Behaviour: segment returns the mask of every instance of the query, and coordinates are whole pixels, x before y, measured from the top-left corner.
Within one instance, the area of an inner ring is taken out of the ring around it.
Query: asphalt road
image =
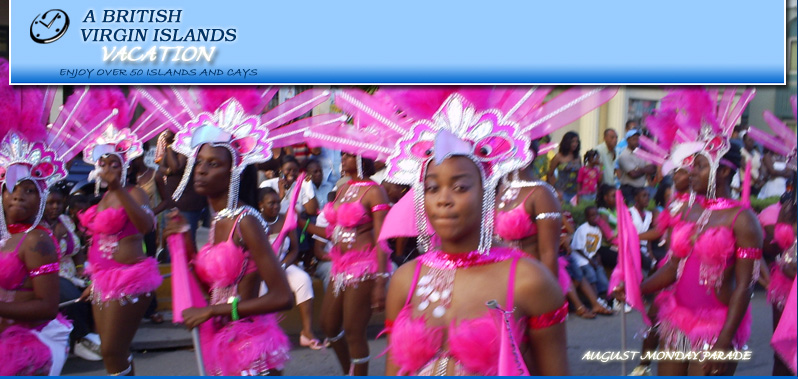
[[[582,359],[587,351],[598,352],[621,351],[620,329],[621,325],[621,315],[598,317],[592,320],[585,320],[570,314],[568,321],[568,351],[570,370],[573,375],[589,376],[610,375],[621,375],[621,362],[604,363]],[[751,352],[751,359],[740,363],[736,375],[770,375],[773,361],[773,352],[769,344],[772,335],[771,310],[765,299],[765,293],[761,289],[756,291],[752,303],[753,316],[752,335],[748,345]],[[134,354],[137,375],[198,375],[193,350],[189,349],[154,351],[138,352]],[[313,351],[305,348],[292,350],[292,358],[285,370],[285,375],[341,375],[342,373],[332,351]],[[74,357],[69,359],[61,375],[105,375],[102,362],[90,362]],[[640,351],[641,342],[638,333],[643,328],[643,322],[637,312],[627,313],[627,350]],[[370,341],[372,360],[370,368],[373,375],[383,375],[385,358],[376,356],[385,349],[386,340],[382,338]],[[627,373],[637,364],[636,360],[627,363]],[[297,336],[293,336],[293,344],[298,345]]]

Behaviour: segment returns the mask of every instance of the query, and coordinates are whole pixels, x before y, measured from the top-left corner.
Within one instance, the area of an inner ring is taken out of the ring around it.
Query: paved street
[[[572,314],[568,321],[568,353],[572,375],[618,375],[622,372],[620,362],[604,363],[581,360],[586,351],[617,351],[621,349],[620,336],[621,315],[606,316],[591,320],[581,319]],[[764,291],[758,289],[752,301],[754,323],[749,347],[753,358],[749,361],[740,363],[737,375],[770,375],[772,364],[772,350],[768,344],[772,333],[770,305],[766,302]],[[197,375],[197,370],[193,351],[189,348],[175,349],[145,350],[135,352],[136,374],[141,375]],[[312,351],[304,348],[292,350],[292,359],[285,369],[285,375],[342,375],[332,351]],[[88,362],[78,358],[69,358],[62,375],[105,375],[101,362]],[[641,340],[635,338],[636,332],[642,329],[643,322],[637,313],[633,312],[627,315],[627,350],[640,351]],[[377,339],[370,342],[372,357],[371,374],[382,374],[385,362],[385,357],[376,357],[386,346],[385,338]],[[170,328],[176,333],[188,334],[173,327],[161,325],[161,331],[154,333],[162,335]],[[627,372],[636,365],[636,361],[627,363]],[[298,346],[298,336],[294,335],[291,341]],[[378,328],[374,326],[370,331],[372,335],[376,334]],[[144,323],[141,330],[150,329]]]

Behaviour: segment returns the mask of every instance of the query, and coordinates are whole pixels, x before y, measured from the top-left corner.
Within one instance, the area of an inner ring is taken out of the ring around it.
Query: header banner
[[[786,79],[786,5],[784,0],[739,1],[717,0],[675,0],[664,2],[621,0],[523,1],[519,0],[457,1],[406,0],[399,2],[348,0],[331,2],[295,1],[194,0],[190,1],[10,0],[9,48],[11,84],[469,84],[784,84]]]

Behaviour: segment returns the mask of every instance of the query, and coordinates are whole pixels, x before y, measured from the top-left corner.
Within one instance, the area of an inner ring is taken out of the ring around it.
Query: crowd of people
[[[592,319],[628,311],[626,288],[635,287],[647,297],[653,322],[643,348],[670,351],[741,350],[750,335],[750,294],[757,281],[768,288],[776,326],[795,281],[796,202],[794,133],[784,152],[763,139],[764,132],[735,128],[751,94],[745,90],[733,107],[729,96],[702,89],[671,90],[653,116],[627,123],[622,142],[613,128],[604,131],[603,142],[582,154],[579,134],[567,131],[558,145],[547,142],[547,136],[612,98],[615,89],[573,88],[557,93],[550,88],[382,88],[372,94],[349,88],[334,94],[335,112],[307,117],[310,110],[331,98],[329,91],[308,89],[276,107],[273,88],[200,88],[83,88],[68,97],[54,122],[49,121],[50,89],[2,87],[2,214],[0,332],[0,375],[58,375],[69,351],[85,359],[102,360],[110,375],[134,375],[130,345],[143,317],[160,323],[153,296],[163,280],[158,261],[188,268],[190,285],[173,290],[188,305],[174,318],[199,331],[204,371],[213,375],[280,375],[290,357],[290,341],[278,324],[278,313],[297,306],[301,320],[300,347],[333,350],[344,374],[368,375],[371,356],[365,330],[374,312],[386,312],[387,375],[568,375],[566,315]],[[661,361],[659,375],[732,375],[736,367],[730,362]],[[628,233],[635,233],[643,282],[608,287],[627,247]],[[94,167],[89,184],[69,186],[62,180],[77,159]],[[775,358],[774,374],[795,373],[795,349]],[[756,215],[748,198],[778,194],[771,207]],[[323,282],[320,320],[313,320],[314,276]],[[210,228],[207,244],[198,248],[196,233],[200,224]],[[629,212],[634,227],[623,228],[620,212]],[[645,375],[651,362],[643,362],[633,373]]]

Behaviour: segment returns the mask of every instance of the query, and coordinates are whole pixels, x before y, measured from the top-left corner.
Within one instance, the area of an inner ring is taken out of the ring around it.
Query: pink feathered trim
[[[783,223],[777,223],[774,228],[774,233],[773,240],[777,243],[779,247],[783,250],[787,249],[796,240],[796,236],[791,225]]]
[[[0,365],[0,375],[5,376],[14,376],[47,375],[52,365],[52,358],[50,349],[40,341],[38,337],[31,332],[30,329],[17,325],[11,325],[0,334],[0,355],[2,362]]]
[[[370,274],[374,274],[378,272],[377,250],[373,247],[366,250],[350,250],[343,254],[338,247],[334,247],[330,253],[331,261],[332,259],[331,275],[345,274],[345,275],[357,278]]]
[[[685,222],[683,223],[679,223],[674,226],[671,235],[671,250],[676,258],[683,258],[687,257],[692,249],[693,243],[692,238],[695,232],[695,224]]]
[[[711,349],[718,337],[726,320],[728,312],[728,306],[722,306],[714,308],[693,309],[679,305],[674,296],[665,296],[658,298],[660,307],[658,315],[660,322],[659,331],[661,340],[668,350],[679,351],[689,350],[696,351]],[[749,306],[732,341],[733,347],[738,350],[743,348],[750,337],[751,329],[751,314]]]
[[[125,265],[115,268],[98,270],[94,270],[90,273],[92,282],[92,302],[105,302],[113,300],[131,299],[140,295],[148,294],[158,288],[163,280],[159,272],[157,261],[153,258],[147,258],[137,263],[130,265]]]
[[[498,372],[498,364],[501,341],[499,330],[504,326],[496,313],[491,312],[492,316],[485,316],[473,319],[463,320],[457,325],[452,321],[448,338],[448,344],[451,354],[465,367],[468,372],[489,376],[495,376]]]
[[[735,253],[735,239],[733,231],[727,227],[719,227],[705,230],[698,239],[695,246],[703,265],[720,266],[724,266],[731,260]]]
[[[788,278],[781,270],[779,266],[774,264],[771,268],[771,278],[767,290],[767,299],[769,303],[775,305],[779,308],[783,308],[786,302],[793,285],[793,279]]]
[[[209,374],[226,376],[259,375],[269,370],[282,370],[289,359],[290,344],[288,338],[278,324],[279,320],[275,314],[268,314],[244,318],[238,321],[224,322],[218,318],[207,321],[201,327],[201,343],[205,366]]]
[[[124,208],[107,208],[101,212],[97,212],[97,206],[95,205],[78,214],[79,221],[83,226],[87,228],[90,233],[98,233],[111,235],[119,233],[128,221],[128,217]]]
[[[519,207],[507,212],[496,212],[496,220],[495,233],[505,240],[513,241],[522,239],[537,233],[537,227],[531,220],[529,216],[524,210],[522,206]]]
[[[666,209],[661,212],[658,215],[655,223],[655,227],[659,233],[663,233],[672,226],[671,224],[673,223],[675,218],[671,216],[669,211]]]
[[[443,338],[443,332],[441,327],[434,328],[426,326],[426,319],[423,315],[415,319],[411,316],[412,310],[408,305],[398,314],[390,329],[390,342],[385,351],[391,351],[390,361],[399,367],[399,375],[412,375],[416,373],[434,357],[441,346]]]

